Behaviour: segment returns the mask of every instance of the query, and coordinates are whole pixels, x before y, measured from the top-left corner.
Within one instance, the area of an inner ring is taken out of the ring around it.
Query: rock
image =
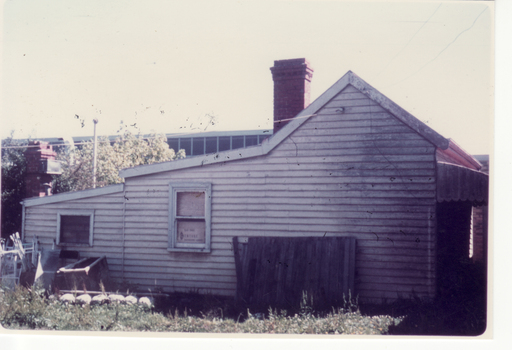
[[[71,303],[75,302],[75,298],[72,294],[68,293],[63,295],[58,299],[62,302],[67,303]]]
[[[76,302],[78,303],[85,304],[90,304],[92,299],[90,295],[88,294],[82,294],[76,298]]]
[[[137,302],[137,298],[133,296],[129,295],[131,296],[126,296],[125,298],[125,302],[128,304],[136,304]]]
[[[94,296],[91,301],[92,304],[101,304],[105,303],[109,301],[109,297],[103,294],[99,294],[99,295]]]
[[[118,302],[122,303],[125,302],[125,297],[121,295],[115,294],[113,294],[109,296],[110,302]]]
[[[141,304],[145,305],[149,307],[151,307],[153,303],[151,299],[147,297],[141,297],[138,301],[139,304]]]

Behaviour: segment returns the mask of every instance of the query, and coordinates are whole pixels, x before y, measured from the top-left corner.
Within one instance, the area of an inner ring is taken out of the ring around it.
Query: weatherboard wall
[[[80,257],[99,257],[105,255],[112,277],[120,281],[122,268],[122,236],[123,214],[123,191],[117,193],[102,195],[85,198],[81,198],[25,207],[24,236],[25,240],[31,241],[33,236],[36,235],[43,249],[52,249],[57,232],[57,214],[83,211],[94,212],[93,243],[92,247],[80,245],[67,245],[55,246],[56,249],[76,250],[80,252]]]
[[[349,85],[267,155],[228,161],[214,164],[127,178],[125,183],[124,262],[124,277],[132,283],[138,283],[142,288],[208,292],[213,294],[234,295],[236,288],[236,276],[231,237],[270,236],[349,236],[357,238],[355,290],[361,299],[383,301],[412,295],[433,296],[435,289],[435,147],[414,131],[356,89]],[[168,252],[167,248],[168,230],[169,182],[208,182],[212,184],[211,253]],[[247,149],[240,149],[239,157],[243,156]]]

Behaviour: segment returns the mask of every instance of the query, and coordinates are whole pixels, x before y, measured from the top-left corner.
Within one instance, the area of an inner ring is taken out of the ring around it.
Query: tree
[[[96,186],[100,187],[123,182],[117,173],[122,169],[142,165],[175,160],[185,157],[184,149],[176,152],[168,147],[166,136],[153,134],[144,139],[141,135],[135,135],[124,129],[124,133],[111,144],[107,137],[102,137],[98,139],[96,179]],[[73,150],[60,150],[57,155],[57,160],[61,161],[63,173],[55,177],[53,188],[54,193],[82,190],[93,187],[92,169],[93,165],[93,141],[88,141],[80,147]]]
[[[21,231],[22,217],[22,207],[20,203],[24,198],[25,194],[25,187],[26,165],[25,154],[27,142],[21,142],[13,139],[13,132],[10,137],[2,140],[1,159],[1,226],[2,238],[7,239],[10,234]]]

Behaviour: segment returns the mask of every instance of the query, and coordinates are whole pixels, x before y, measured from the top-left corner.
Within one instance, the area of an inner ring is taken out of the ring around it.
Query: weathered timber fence
[[[237,279],[237,301],[248,305],[284,307],[298,307],[303,297],[303,292],[307,293],[308,299],[313,298],[313,303],[317,306],[342,305],[344,299],[348,300],[349,294],[355,296],[354,286],[356,238],[350,237],[249,237],[246,243],[240,243],[238,237],[234,237],[233,242],[235,258]]]

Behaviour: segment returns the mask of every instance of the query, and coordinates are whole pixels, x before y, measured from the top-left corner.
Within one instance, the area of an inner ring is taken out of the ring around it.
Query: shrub
[[[254,315],[248,310],[243,320],[224,317],[220,300],[212,296],[204,296],[205,304],[213,305],[215,309],[209,310],[205,309],[201,316],[188,315],[187,307],[181,312],[176,308],[173,313],[169,312],[166,316],[153,308],[142,304],[129,304],[115,303],[96,305],[73,303],[62,303],[56,297],[46,298],[43,291],[18,287],[13,291],[5,290],[0,293],[0,321],[4,327],[22,329],[88,330],[99,331],[155,331],[178,332],[247,333],[324,334],[386,334],[390,326],[398,324],[402,319],[385,316],[371,317],[363,316],[360,312],[341,308],[324,315],[317,315],[311,307],[307,305],[307,295],[304,295],[301,313],[288,316],[286,311],[280,311],[269,309],[267,313]],[[198,296],[193,294],[190,299]]]

